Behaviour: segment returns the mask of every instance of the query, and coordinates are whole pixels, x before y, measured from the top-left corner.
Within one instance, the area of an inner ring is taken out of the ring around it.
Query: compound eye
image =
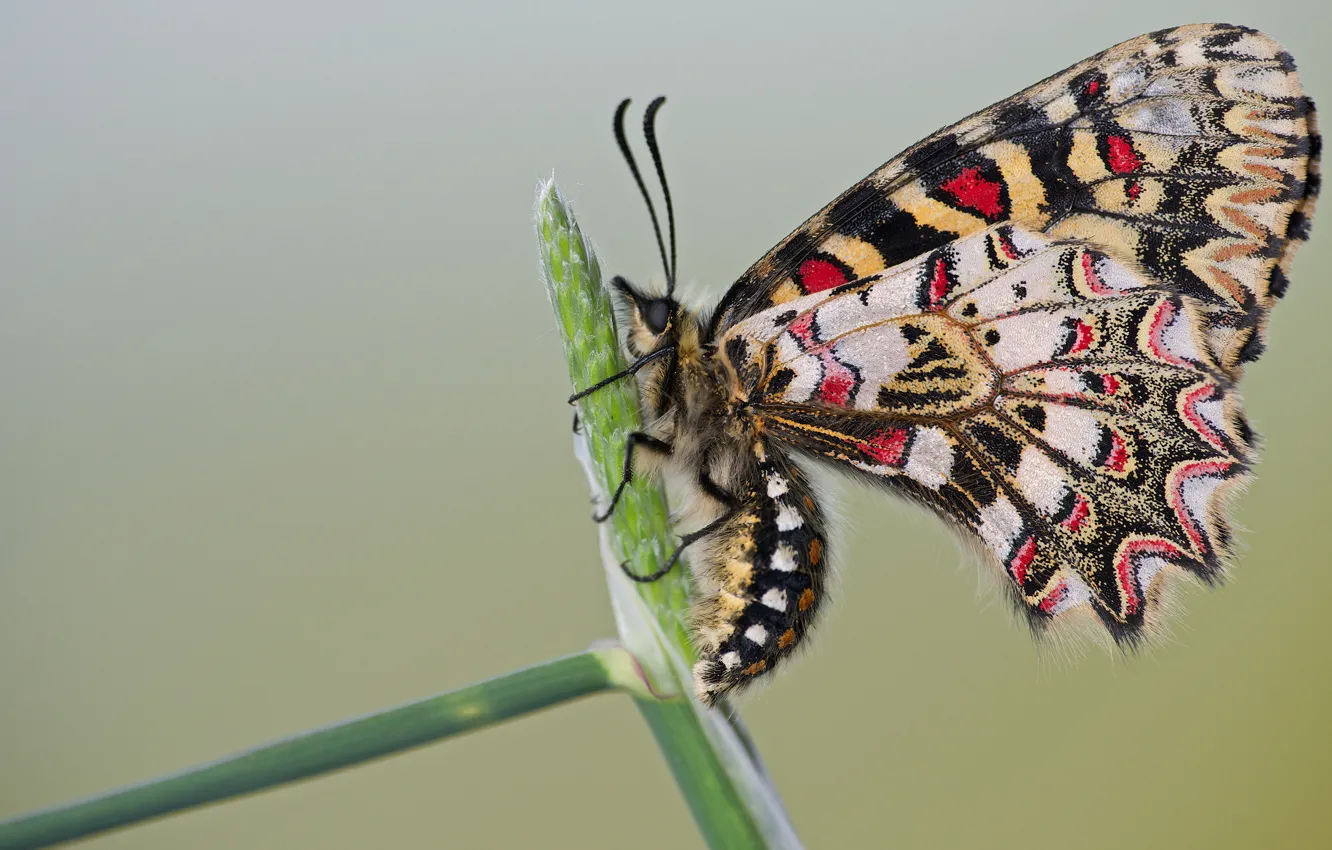
[[[642,313],[643,319],[648,329],[654,334],[660,335],[665,331],[673,311],[673,302],[667,298],[654,299],[648,303]]]

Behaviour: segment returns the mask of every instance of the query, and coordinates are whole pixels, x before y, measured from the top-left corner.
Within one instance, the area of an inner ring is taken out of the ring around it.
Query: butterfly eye
[[[665,331],[671,317],[674,306],[672,300],[668,298],[658,298],[649,301],[642,311],[642,317],[648,329],[654,334],[661,334]]]

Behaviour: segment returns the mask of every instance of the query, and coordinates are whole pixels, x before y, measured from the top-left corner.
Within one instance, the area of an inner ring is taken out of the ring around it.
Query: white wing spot
[[[1000,559],[1005,558],[1015,539],[1023,529],[1023,522],[1017,510],[1007,498],[1001,496],[992,504],[981,510],[981,522],[978,532],[982,539]]]
[[[1195,344],[1191,316],[1182,309],[1173,319],[1170,324],[1164,331],[1161,338],[1164,347],[1172,354],[1179,358],[1197,362],[1203,360]]]
[[[1027,498],[1038,508],[1046,514],[1051,515],[1057,511],[1066,497],[1069,489],[1057,464],[1040,450],[1032,446],[1027,446],[1022,451],[1017,472],[1017,480]]]
[[[748,628],[744,634],[746,639],[760,646],[766,642],[767,636],[767,632],[764,626],[756,624]]]
[[[908,476],[927,487],[937,490],[947,481],[954,463],[954,456],[952,447],[943,431],[929,427],[920,427],[910,450],[905,468]]]
[[[1076,607],[1089,603],[1091,596],[1090,589],[1080,578],[1065,571],[1063,580],[1066,584],[1066,589],[1063,596],[1048,613],[1058,615]]]
[[[1144,591],[1148,591],[1157,576],[1169,563],[1158,556],[1151,556],[1141,560],[1137,565],[1137,573],[1140,585]]]
[[[779,474],[774,473],[768,477],[767,495],[771,498],[775,499],[787,493],[789,489],[789,485],[786,479]]]
[[[1102,433],[1100,423],[1092,411],[1060,404],[1045,404],[1046,420],[1043,435],[1050,446],[1085,466],[1090,466],[1098,448]]]
[[[729,670],[733,669],[739,665],[741,660],[738,652],[731,651],[725,653],[720,656],[720,660],[725,669]]]

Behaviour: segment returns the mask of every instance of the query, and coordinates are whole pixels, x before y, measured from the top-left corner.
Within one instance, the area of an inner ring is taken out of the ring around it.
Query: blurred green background
[[[612,142],[609,118],[619,97],[672,96],[659,124],[678,207],[682,274],[707,301],[808,214],[912,141],[1083,57],[1145,31],[1197,20],[1230,20],[1270,31],[1297,56],[1309,94],[1332,101],[1331,11],[1322,0],[1253,2],[965,3],[610,3],[2,4],[0,26],[0,817],[149,777],[288,733],[435,692],[585,646],[612,631],[583,476],[571,455],[566,377],[529,224],[535,181],[554,170],[612,270],[642,281],[660,275],[646,218]],[[809,656],[744,703],[744,714],[808,847],[1231,848],[1328,846],[1332,700],[1328,546],[1332,240],[1320,221],[1273,321],[1271,350],[1246,378],[1249,413],[1269,443],[1258,479],[1238,507],[1247,555],[1223,591],[1191,594],[1174,642],[1130,661],[1094,650],[1070,664],[1035,646],[936,521],[876,494],[847,487],[838,597]],[[105,837],[88,847],[681,848],[700,842],[649,735],[627,699],[601,697],[375,765]]]

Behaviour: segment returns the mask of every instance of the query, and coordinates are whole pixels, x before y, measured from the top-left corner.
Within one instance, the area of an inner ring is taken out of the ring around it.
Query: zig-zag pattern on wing
[[[1223,24],[1202,24],[1148,34],[1109,49],[920,142],[870,175],[806,222],[745,273],[726,296],[712,322],[719,331],[770,308],[874,274],[1005,220],[1058,238],[1075,239],[1141,269],[1155,283],[1192,298],[1208,313],[1208,345],[1219,367],[1232,378],[1263,350],[1266,318],[1274,298],[1284,295],[1293,249],[1306,238],[1317,192],[1319,143],[1311,101],[1304,96],[1290,56],[1275,42],[1257,31]]]
[[[886,272],[767,310],[733,327],[720,341],[729,374],[773,443],[832,459],[929,505],[975,536],[1003,570],[1025,608],[1038,623],[1090,605],[1116,636],[1130,639],[1154,619],[1161,582],[1178,568],[1209,580],[1221,572],[1230,554],[1224,498],[1245,480],[1253,450],[1237,393],[1210,351],[1204,302],[1160,285],[1086,242],[1057,241],[1007,225],[996,225]]]

